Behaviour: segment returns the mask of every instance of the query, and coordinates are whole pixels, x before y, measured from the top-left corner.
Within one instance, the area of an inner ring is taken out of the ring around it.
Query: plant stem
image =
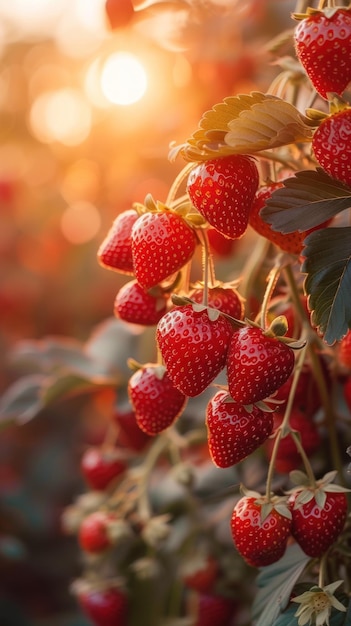
[[[188,163],[179,173],[174,180],[169,190],[168,195],[166,201],[166,206],[170,206],[174,201],[181,185],[190,172],[194,167],[194,163]]]
[[[279,261],[280,254],[276,260],[276,261],[274,266],[270,272],[268,276],[267,285],[264,296],[261,309],[260,319],[261,327],[266,329],[267,323],[267,312],[270,301],[281,271],[281,267]]]

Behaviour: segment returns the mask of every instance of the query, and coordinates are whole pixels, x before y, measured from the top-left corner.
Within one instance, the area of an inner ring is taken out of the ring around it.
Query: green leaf
[[[46,376],[41,374],[25,376],[13,383],[3,394],[0,400],[0,425],[6,425],[12,422],[16,421],[20,423],[25,423],[35,417],[42,409],[44,405],[41,394],[43,385],[46,380]]]
[[[289,178],[284,181],[284,186],[276,190],[266,202],[266,206],[261,211],[260,216],[272,226],[273,230],[285,233],[298,231],[302,232],[315,227],[330,219],[340,212],[351,207],[351,188],[327,175],[322,169],[299,171],[294,177]]]
[[[342,338],[351,326],[351,227],[338,227],[318,230],[310,234],[305,240],[306,246],[303,252],[305,259],[301,270],[307,274],[305,281],[305,289],[309,299],[309,307],[312,312],[311,318],[313,325],[317,327],[327,344],[331,345]]]
[[[272,626],[280,613],[287,606],[293,586],[301,574],[309,560],[309,558],[296,543],[288,547],[283,557],[277,562],[264,568],[262,568],[256,582],[258,587],[258,592],[255,598],[252,611],[255,626]],[[289,622],[283,625],[288,626]]]

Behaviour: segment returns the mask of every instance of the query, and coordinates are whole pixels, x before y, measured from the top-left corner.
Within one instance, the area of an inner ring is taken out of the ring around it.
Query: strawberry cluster
[[[67,522],[75,527],[82,550],[91,557],[99,557],[129,543],[148,549],[132,566],[146,579],[155,575],[155,562],[148,555],[170,537],[170,516],[153,510],[146,494],[148,478],[163,453],[179,460],[190,445],[186,435],[188,411],[194,398],[205,397],[205,410],[200,420],[209,460],[216,468],[237,468],[256,452],[268,465],[264,494],[244,487],[236,500],[229,526],[236,550],[250,567],[266,567],[283,558],[289,544],[298,544],[308,558],[319,559],[328,554],[342,537],[347,524],[347,489],[334,483],[336,472],[328,471],[317,481],[312,464],[316,454],[324,471],[323,446],[331,432],[334,449],[338,442],[329,387],[341,384],[346,404],[351,409],[351,330],[334,351],[325,351],[315,325],[296,265],[303,259],[306,238],[317,230],[323,233],[333,218],[322,221],[311,228],[300,227],[285,233],[273,229],[265,218],[268,199],[284,186],[278,169],[274,180],[266,176],[266,151],[262,158],[253,139],[253,152],[236,154],[233,146],[225,145],[221,118],[202,143],[200,130],[198,160],[185,167],[173,185],[164,204],[150,197],[117,215],[96,256],[103,267],[129,277],[114,298],[113,313],[123,323],[154,328],[154,354],[145,364],[129,359],[131,372],[126,388],[131,410],[115,417],[122,454],[114,444],[88,449],[81,459],[82,474],[96,498],[75,507]],[[293,16],[300,21],[295,33],[295,52],[319,97],[330,102],[330,113],[312,111],[304,139],[310,138],[311,150],[307,157],[350,193],[351,109],[341,98],[351,78],[351,11],[331,7]],[[231,597],[215,592],[220,566],[206,544],[206,550],[192,553],[179,572],[184,586],[198,593],[194,624],[228,626],[236,610]],[[81,606],[98,626],[127,623],[128,599],[124,581],[98,576],[76,588]],[[229,254],[247,237],[248,246],[258,238],[262,244],[247,277],[244,269],[240,280],[220,281],[215,274],[214,260]],[[181,463],[176,478],[190,494],[194,474]],[[272,162],[280,160],[285,175],[293,176],[294,151],[290,159],[275,153]],[[263,291],[251,286],[264,272]],[[220,138],[217,156],[210,140]],[[274,149],[281,140],[281,128],[272,143]],[[135,457],[146,450],[145,459],[138,465]],[[268,136],[273,127],[258,124]],[[307,152],[303,147],[300,162],[305,164]],[[287,121],[286,137],[294,125]],[[185,193],[176,197],[183,183]]]

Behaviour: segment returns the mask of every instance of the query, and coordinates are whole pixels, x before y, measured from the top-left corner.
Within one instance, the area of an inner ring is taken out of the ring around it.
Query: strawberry
[[[100,246],[97,253],[98,262],[105,268],[117,271],[121,273],[130,275],[134,274],[131,241],[131,234],[132,226],[138,218],[138,213],[133,209],[121,212],[114,221],[109,231]]]
[[[285,499],[274,496],[268,501],[266,497],[249,491],[251,495],[247,495],[238,500],[234,508],[231,520],[231,532],[237,550],[248,564],[255,567],[267,566],[279,560],[285,552],[291,529],[291,513]]]
[[[216,595],[205,593],[200,593],[198,600],[198,612],[196,622],[194,622],[194,626],[229,626],[237,606],[233,599],[220,595]]]
[[[83,520],[80,526],[78,534],[78,538],[80,546],[85,552],[92,553],[99,553],[105,551],[113,545],[112,535],[109,535],[109,528],[117,518],[113,514],[100,511],[96,511],[87,515]]]
[[[301,253],[303,246],[303,241],[306,237],[306,233],[301,233],[297,231],[289,234],[284,234],[273,230],[269,224],[263,220],[259,213],[264,206],[266,202],[271,196],[274,191],[284,185],[281,183],[271,183],[261,187],[257,192],[253,203],[251,209],[249,217],[249,224],[256,232],[270,241],[286,252],[297,255]]]
[[[345,336],[344,336],[340,342],[338,350],[338,360],[341,365],[347,369],[351,369],[351,330],[349,330]]]
[[[217,559],[210,555],[201,553],[193,555],[187,560],[182,563],[181,572],[181,576],[185,586],[201,593],[209,593],[213,587],[218,577],[219,569],[219,565]]]
[[[126,468],[126,464],[122,459],[118,450],[112,448],[108,450],[96,447],[89,447],[84,453],[81,459],[80,467],[82,474],[90,488],[98,491],[102,491],[108,487],[110,483],[124,472]]]
[[[294,405],[289,418],[290,427],[299,433],[302,446],[309,458],[312,455],[319,449],[321,442],[319,431],[317,426],[310,416],[302,411]],[[275,463],[276,472],[287,473],[301,466],[301,457],[298,451],[291,434],[287,434],[280,441]],[[274,439],[268,439],[265,445],[265,449],[269,459],[273,449]],[[283,419],[283,414],[274,413],[274,429],[279,428]]]
[[[244,459],[260,446],[269,436],[273,429],[273,413],[264,412],[254,405],[250,413],[240,404],[230,401],[230,396],[225,390],[221,390],[208,402],[206,417],[209,450],[213,461],[218,467],[224,468],[232,466]]]
[[[114,311],[115,317],[119,318],[127,322],[147,326],[156,325],[167,310],[167,305],[168,295],[159,290],[158,296],[152,295],[143,289],[138,282],[135,280],[127,283],[119,290],[114,302]]]
[[[244,327],[234,332],[230,342],[227,359],[227,369],[229,393],[235,401],[242,404],[251,404],[268,397],[278,389],[289,377],[294,367],[295,357],[292,349],[275,337],[268,336],[263,329],[256,327]]]
[[[236,240],[229,239],[220,233],[219,231],[212,227],[208,227],[207,234],[211,253],[215,256],[219,258],[224,259],[230,257],[233,253],[235,249],[236,245]]]
[[[222,283],[218,282],[218,284],[212,287],[208,288],[208,306],[217,309],[226,314],[234,318],[239,319],[243,319],[244,309],[243,301],[236,289],[232,287],[229,283]],[[200,286],[190,293],[190,298],[197,303],[202,303],[204,295],[204,286]]]
[[[316,90],[323,98],[328,99],[328,93],[333,92],[341,96],[351,79],[351,11],[340,7],[329,11],[314,11],[299,22],[294,33],[296,55],[304,68],[311,82]]]
[[[170,210],[165,209],[161,211],[144,213],[138,218],[133,226],[131,235],[134,272],[136,278],[141,286],[145,289],[150,289],[180,270],[193,256],[197,242],[195,232],[180,215]]]
[[[351,157],[351,109],[345,109],[329,116],[324,119],[314,133],[312,141],[312,146],[315,158],[324,170],[332,177],[350,186],[351,186],[351,171],[349,165]]]
[[[152,439],[152,437],[140,429],[137,423],[134,410],[130,407],[125,409],[117,408],[113,416],[113,418],[118,428],[118,445],[129,449],[136,452],[141,452]]]
[[[156,337],[159,348],[166,365],[167,371],[174,385],[187,396],[193,397],[198,395],[207,388],[225,366],[228,344],[233,331],[231,324],[227,319],[220,315],[214,320],[210,319],[208,309],[202,309],[201,305],[189,305],[175,307],[163,316],[157,326]],[[198,306],[201,310],[194,310]]]
[[[125,591],[118,586],[107,582],[103,584],[99,582],[96,586],[85,584],[81,586],[80,590],[77,584],[77,598],[80,606],[83,611],[93,623],[96,626],[127,626],[128,608],[128,599]]]
[[[134,8],[133,3],[129,0],[105,0],[105,10],[107,18],[109,24],[111,29],[114,30],[128,26],[131,22],[134,16]]]
[[[239,239],[247,229],[250,210],[258,187],[259,178],[257,168],[253,159],[245,155],[231,155],[225,157],[209,160],[198,165],[190,172],[187,183],[187,190],[193,205],[206,220],[211,225],[223,235],[231,239]]]
[[[291,531],[293,536],[307,555],[313,557],[321,557],[326,551],[336,540],[343,529],[346,519],[348,506],[345,491],[342,487],[331,483],[335,476],[335,472],[329,472],[313,486],[304,486],[293,488],[289,501],[292,512],[292,526]]]
[[[284,185],[278,182],[274,182],[261,187],[257,192],[249,216],[249,223],[256,232],[270,241],[286,252],[291,254],[300,255],[304,247],[304,240],[312,231],[328,226],[331,221],[330,219],[315,227],[302,232],[296,231],[286,234],[273,230],[269,223],[264,221],[261,212],[267,201],[275,190],[280,188]]]
[[[313,415],[321,406],[321,400],[316,380],[309,365],[305,363],[302,368],[295,391],[293,404],[295,409],[298,409],[308,417]],[[276,407],[275,411],[278,413],[284,413],[289,396],[293,380],[293,374],[291,374],[287,380],[277,391],[274,396],[275,400],[279,400],[281,402]]]
[[[128,390],[130,401],[134,409],[138,426],[141,430],[150,435],[154,436],[167,428],[174,422],[184,409],[186,402],[186,398],[184,394],[175,387],[170,379],[166,370],[163,366],[151,363],[147,363],[135,371],[129,380],[128,385]]]

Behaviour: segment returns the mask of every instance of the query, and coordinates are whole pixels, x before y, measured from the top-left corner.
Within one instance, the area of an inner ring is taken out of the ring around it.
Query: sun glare
[[[101,87],[104,95],[111,103],[119,105],[130,105],[140,100],[145,94],[147,87],[147,76],[144,67],[134,55],[126,52],[119,52],[110,56],[104,64],[101,75]]]

